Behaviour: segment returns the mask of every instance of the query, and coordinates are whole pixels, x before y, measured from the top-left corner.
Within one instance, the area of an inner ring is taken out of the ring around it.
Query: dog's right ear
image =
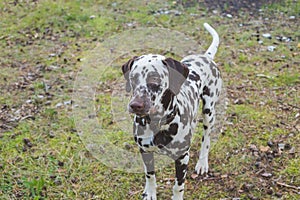
[[[122,66],[122,71],[124,76],[126,80],[126,91],[129,92],[130,92],[131,88],[129,80],[129,73],[132,67],[133,63],[134,63],[136,58],[138,57],[136,56],[135,56],[129,60],[123,65]]]

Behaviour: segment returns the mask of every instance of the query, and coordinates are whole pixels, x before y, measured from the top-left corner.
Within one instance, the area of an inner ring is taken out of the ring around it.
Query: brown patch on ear
[[[188,70],[187,66],[182,63],[171,58],[166,58],[166,59],[162,61],[168,68],[169,74],[169,88],[176,96],[180,91],[180,89],[183,83],[186,79],[189,73],[189,68]]]
[[[132,67],[133,63],[134,63],[136,58],[138,57],[136,56],[132,57],[134,58],[129,59],[126,63],[122,65],[122,71],[124,76],[126,80],[126,91],[129,92],[130,92],[131,88],[129,81],[129,73]]]

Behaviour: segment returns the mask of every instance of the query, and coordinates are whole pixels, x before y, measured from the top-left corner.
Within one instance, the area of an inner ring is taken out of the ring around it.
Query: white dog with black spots
[[[189,153],[192,135],[196,126],[196,118],[200,102],[202,100],[203,130],[204,128],[201,147],[198,161],[195,168],[196,174],[203,174],[208,172],[208,155],[210,147],[210,136],[215,120],[215,106],[221,92],[222,82],[220,72],[213,59],[217,51],[219,43],[219,37],[217,33],[209,24],[205,23],[204,26],[208,32],[212,35],[213,39],[212,43],[204,55],[190,55],[183,58],[180,62],[163,56],[150,54],[132,58],[121,67],[126,80],[126,91],[132,91],[132,97],[128,105],[129,112],[134,114],[134,126],[133,131],[134,139],[138,145],[141,153],[145,168],[146,180],[145,188],[142,196],[144,200],[156,200],[156,181],[154,163],[154,153],[164,154],[174,159],[175,163],[176,175],[175,184],[173,188],[173,200],[183,200],[184,186],[189,158]]]

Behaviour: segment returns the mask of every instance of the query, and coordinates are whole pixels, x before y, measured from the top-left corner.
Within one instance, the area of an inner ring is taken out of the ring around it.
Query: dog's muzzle
[[[143,98],[136,96],[130,102],[128,106],[128,108],[129,112],[134,114],[142,116],[147,115],[149,114],[150,104],[149,100],[146,99],[148,98]]]

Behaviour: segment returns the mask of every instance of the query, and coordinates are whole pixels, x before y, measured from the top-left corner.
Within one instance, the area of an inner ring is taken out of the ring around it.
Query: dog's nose
[[[135,112],[138,112],[143,111],[145,107],[143,102],[135,101],[134,101],[129,104],[130,108]]]

